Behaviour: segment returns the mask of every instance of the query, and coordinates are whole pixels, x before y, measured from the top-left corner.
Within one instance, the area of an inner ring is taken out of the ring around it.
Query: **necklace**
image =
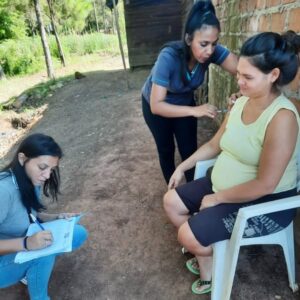
[[[198,68],[199,64],[200,63],[196,63],[196,64],[190,73],[192,77],[194,75]]]
[[[191,71],[187,71],[187,77],[189,81],[190,81],[196,72],[198,68],[199,64],[198,62],[193,68]]]

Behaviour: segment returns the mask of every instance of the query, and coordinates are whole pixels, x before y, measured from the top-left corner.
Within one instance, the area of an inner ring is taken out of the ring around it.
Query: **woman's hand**
[[[168,188],[169,190],[172,189],[176,188],[178,186],[182,179],[184,175],[184,173],[181,169],[177,167],[177,168],[172,175],[169,181]]]
[[[216,194],[210,194],[205,196],[204,196],[201,203],[200,209],[199,209],[200,211],[207,208],[216,206],[217,205],[221,203],[219,202]]]
[[[51,244],[52,246],[53,239],[51,231],[40,231],[29,237],[27,239],[27,249],[29,250],[33,250],[42,249],[50,246]]]
[[[79,216],[81,214],[79,213],[60,213],[57,215],[57,219],[69,219],[73,217]]]
[[[193,108],[193,116],[195,117],[199,117],[206,116],[211,118],[215,118],[217,115],[217,107],[213,106],[215,105],[207,104],[196,106],[191,108]]]

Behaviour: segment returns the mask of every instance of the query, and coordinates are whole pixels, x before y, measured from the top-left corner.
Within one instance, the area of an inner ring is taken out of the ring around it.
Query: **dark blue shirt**
[[[192,105],[194,97],[194,91],[203,83],[204,77],[210,63],[218,64],[218,65],[222,64],[229,54],[229,50],[220,45],[217,45],[213,54],[205,63],[197,63],[192,72],[188,74],[188,84],[183,82],[181,71],[181,59],[177,51],[170,47],[163,48],[158,57],[142,89],[142,94],[149,104],[150,102],[150,98],[152,83],[154,83],[160,86],[167,88],[167,93],[165,101],[171,104],[182,105]]]

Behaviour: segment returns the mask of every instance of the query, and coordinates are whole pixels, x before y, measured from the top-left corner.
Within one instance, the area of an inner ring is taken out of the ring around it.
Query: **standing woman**
[[[31,213],[37,217],[41,222],[70,217],[78,215],[73,213],[49,214],[41,211],[45,209],[40,200],[41,187],[48,198],[49,194],[56,201],[60,186],[59,165],[59,161],[62,156],[62,151],[58,144],[51,137],[41,134],[34,134],[27,137],[20,145],[13,159],[9,165],[3,169],[0,176],[0,288],[4,288],[15,284],[25,277],[27,280],[30,299],[35,300],[45,300],[50,299],[48,296],[48,283],[54,264],[56,255],[52,255],[36,259],[20,264],[14,263],[15,257],[18,251],[28,251],[46,248],[52,244],[52,236],[50,231],[41,231],[31,236],[26,237],[26,233],[29,226],[32,221],[29,215]],[[74,230],[72,248],[73,250],[81,246],[87,238],[87,232],[83,226],[76,224]]]
[[[194,99],[194,92],[203,82],[207,70],[210,63],[218,64],[224,69],[232,74],[236,74],[237,57],[222,46],[218,44],[220,30],[220,23],[216,16],[213,4],[209,1],[198,1],[190,11],[185,26],[183,41],[171,42],[162,49],[154,66],[142,89],[142,102],[144,118],[154,137],[157,147],[162,172],[167,183],[175,170],[174,154],[175,150],[174,135],[183,161],[187,158],[197,149],[197,118],[204,116],[214,118],[217,114],[217,109],[213,105],[207,104],[196,106]],[[186,170],[185,176],[187,181],[192,181],[194,170]]]

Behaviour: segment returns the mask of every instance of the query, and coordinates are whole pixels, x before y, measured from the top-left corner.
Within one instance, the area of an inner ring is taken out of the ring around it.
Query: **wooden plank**
[[[168,41],[180,39],[182,30],[182,0],[162,0],[158,1],[154,0],[124,0],[127,41],[130,67],[133,67],[149,65],[153,64],[162,45]]]

